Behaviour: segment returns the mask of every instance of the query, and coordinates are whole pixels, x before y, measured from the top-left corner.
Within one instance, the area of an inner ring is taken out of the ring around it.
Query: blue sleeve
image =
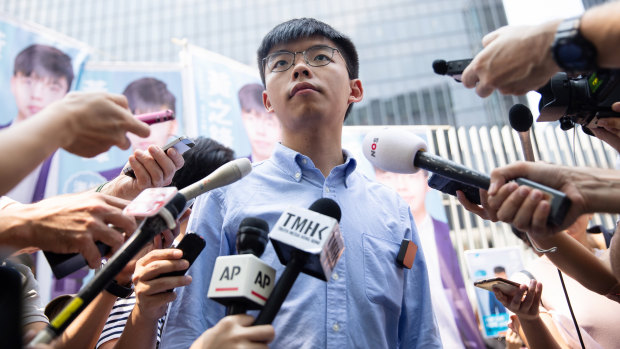
[[[170,304],[163,333],[160,348],[189,348],[195,339],[199,337],[204,331],[213,326],[225,315],[225,307],[207,298],[208,288],[211,278],[214,263],[220,252],[228,249],[228,244],[221,239],[227,239],[222,232],[223,220],[223,207],[215,191],[201,197],[197,200],[190,218],[187,231],[195,232],[205,239],[205,247],[186,274],[192,277],[192,283],[185,287],[176,289],[177,299]]]
[[[404,270],[404,287],[402,311],[399,323],[399,348],[442,348],[439,333],[433,312],[426,264],[420,241],[418,235],[412,216],[407,207],[407,217],[404,221],[407,232],[405,236],[411,240],[418,248],[412,268]]]

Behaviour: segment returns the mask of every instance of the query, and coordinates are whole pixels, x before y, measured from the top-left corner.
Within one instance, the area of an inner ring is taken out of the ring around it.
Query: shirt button
[[[302,176],[301,175],[298,171],[296,174],[295,172],[295,178],[298,179]]]
[[[332,274],[332,278],[335,280],[338,280],[339,279],[339,275],[335,272]]]
[[[340,329],[340,327],[338,323],[334,323],[332,327],[332,329],[336,332],[338,332]]]
[[[326,187],[325,190],[326,193],[329,193],[330,192],[329,188]]]
[[[302,159],[302,163],[305,164],[307,164],[307,159]]]

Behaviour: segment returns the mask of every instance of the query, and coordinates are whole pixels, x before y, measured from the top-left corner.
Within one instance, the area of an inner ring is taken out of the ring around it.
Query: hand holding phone
[[[187,233],[179,243],[176,248],[183,251],[182,259],[188,260],[189,264],[187,269],[160,274],[157,278],[172,276],[180,276],[184,275],[189,268],[200,253],[204,248],[206,244],[203,238],[195,233]]]
[[[185,136],[181,136],[166,144],[163,148],[162,146],[162,151],[166,152],[169,148],[175,148],[179,154],[182,154],[193,147],[195,145],[192,140]],[[126,175],[135,179],[135,173],[131,166],[126,166],[121,172]]]

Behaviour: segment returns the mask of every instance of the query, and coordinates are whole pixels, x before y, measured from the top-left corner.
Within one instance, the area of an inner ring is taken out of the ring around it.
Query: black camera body
[[[554,121],[559,120],[563,130],[569,130],[576,124],[580,124],[585,133],[592,135],[589,128],[597,127],[597,123],[599,119],[611,117],[620,117],[620,113],[611,111],[611,104],[620,101],[620,70],[601,70],[596,72],[574,78],[563,72],[558,73],[552,77],[546,85],[536,91],[542,95],[539,104],[540,117],[536,121]]]

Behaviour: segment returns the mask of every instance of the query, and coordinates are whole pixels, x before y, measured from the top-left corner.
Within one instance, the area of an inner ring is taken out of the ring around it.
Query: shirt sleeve
[[[22,275],[22,326],[35,322],[42,322],[49,323],[49,321],[45,315],[40,296],[38,284],[30,268],[21,264],[14,264],[14,266]]]
[[[107,319],[96,345],[96,349],[105,343],[112,340],[120,338],[123,332],[129,317],[135,305],[136,301],[135,294],[133,294],[126,299],[121,298],[117,298],[111,312]]]
[[[173,348],[188,348],[203,332],[216,324],[225,314],[225,308],[221,305],[208,299],[207,295],[213,267],[216,258],[228,248],[227,244],[222,242],[226,235],[222,233],[223,219],[223,208],[219,198],[213,191],[197,200],[191,215],[188,227],[188,232],[195,232],[205,239],[206,245],[189,270],[187,274],[193,278],[190,285],[176,289],[177,299],[171,303],[166,320],[162,337],[161,347],[166,349]]]
[[[403,300],[402,311],[399,323],[399,334],[400,348],[440,348],[442,347],[436,322],[432,307],[428,277],[424,255],[412,215],[407,206],[406,213],[401,213],[406,231],[405,237],[411,240],[418,248],[412,268],[404,270],[405,288],[403,295]]]

